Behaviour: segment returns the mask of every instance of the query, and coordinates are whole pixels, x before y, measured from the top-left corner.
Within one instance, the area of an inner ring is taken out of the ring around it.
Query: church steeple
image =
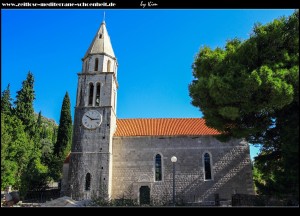
[[[116,106],[117,90],[118,86],[117,81],[117,69],[118,65],[106,27],[105,21],[103,21],[83,59],[82,71],[78,75],[77,97],[76,101],[72,145],[70,160],[69,179],[69,192],[73,199],[85,199],[90,198],[94,195],[99,195],[100,191],[109,197],[111,193],[112,177],[112,141],[116,128]]]
[[[83,63],[82,68],[82,73],[88,73],[109,72],[113,72],[117,77],[117,68],[118,64],[112,46],[108,32],[106,28],[106,24],[103,20],[93,40],[85,54],[83,60],[82,58]]]
[[[115,56],[111,43],[110,38],[107,31],[105,21],[102,21],[102,22],[93,40],[84,57],[84,59],[90,55],[97,54],[105,54],[113,58],[115,58]]]

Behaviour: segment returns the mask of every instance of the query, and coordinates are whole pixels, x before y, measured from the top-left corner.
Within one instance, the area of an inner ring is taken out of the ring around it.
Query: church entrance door
[[[140,195],[139,200],[140,198],[140,205],[149,205],[150,203],[150,188],[147,186],[141,186],[139,190]]]

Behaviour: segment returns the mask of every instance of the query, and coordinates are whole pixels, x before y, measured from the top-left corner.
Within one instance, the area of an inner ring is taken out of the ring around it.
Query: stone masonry
[[[139,188],[142,186],[150,186],[150,194],[153,201],[163,201],[160,199],[172,199],[172,188],[173,172],[171,159],[172,155],[177,157],[176,168],[176,188],[177,200],[180,199],[185,202],[191,202],[214,201],[214,194],[219,194],[221,199],[230,199],[232,194],[236,193],[253,194],[254,192],[252,180],[252,174],[248,143],[241,140],[232,140],[229,142],[223,143],[211,136],[194,137],[192,136],[176,137],[113,137],[113,185],[112,198],[121,198],[131,186],[134,190],[135,198],[139,200]],[[204,180],[204,173],[203,156],[206,152],[210,154],[212,158],[212,180]],[[155,155],[159,153],[162,157],[162,170],[163,172],[162,181],[155,182],[154,171]]]

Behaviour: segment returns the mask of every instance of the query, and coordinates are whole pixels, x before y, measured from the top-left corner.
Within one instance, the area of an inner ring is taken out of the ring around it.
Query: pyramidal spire
[[[106,54],[112,57],[113,58],[115,58],[115,56],[111,43],[110,38],[107,31],[106,27],[105,18],[105,12],[104,15],[103,20],[102,22],[99,29],[96,34],[93,40],[84,57],[85,59],[88,55],[97,54]]]

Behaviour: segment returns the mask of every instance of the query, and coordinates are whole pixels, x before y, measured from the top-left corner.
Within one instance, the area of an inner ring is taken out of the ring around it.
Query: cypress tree
[[[59,125],[57,133],[57,137],[56,141],[54,145],[54,149],[52,157],[51,168],[51,176],[54,180],[59,181],[57,180],[61,179],[62,174],[61,170],[62,170],[63,163],[67,154],[70,150],[71,146],[72,130],[72,122],[70,108],[70,101],[69,96],[67,91],[64,97],[62,105],[60,118]]]
[[[70,101],[69,96],[67,91],[64,97],[61,110],[60,119],[57,135],[57,140],[54,147],[54,154],[59,157],[63,159],[66,156],[67,152],[65,151],[69,151],[71,146],[72,130],[72,123],[70,105]]]

